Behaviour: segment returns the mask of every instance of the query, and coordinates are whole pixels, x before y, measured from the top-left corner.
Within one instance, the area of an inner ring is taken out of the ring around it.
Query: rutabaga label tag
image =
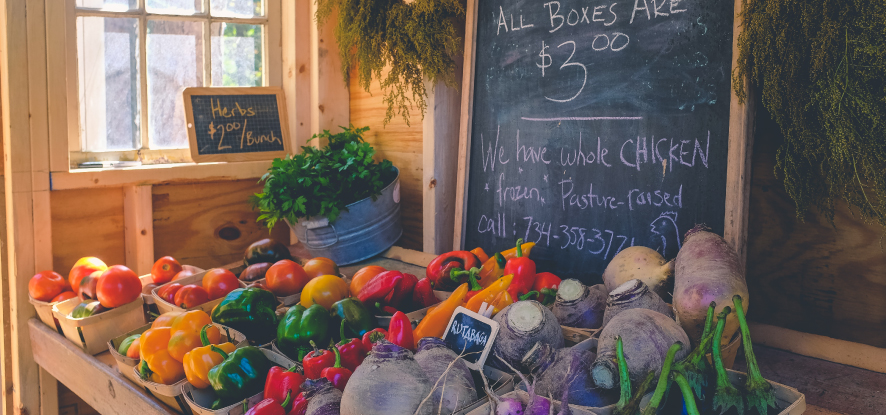
[[[444,334],[443,339],[447,346],[462,357],[470,368],[476,370],[482,370],[484,363],[487,358],[499,329],[499,324],[493,320],[462,307],[458,307],[451,318]]]

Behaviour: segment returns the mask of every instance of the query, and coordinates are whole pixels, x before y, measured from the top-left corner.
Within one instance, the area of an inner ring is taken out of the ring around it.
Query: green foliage
[[[374,161],[375,150],[361,137],[370,127],[356,128],[340,127],[345,131],[333,135],[327,130],[313,137],[328,140],[328,145],[322,148],[302,147],[302,153],[273,160],[271,168],[260,180],[264,185],[263,191],[252,196],[249,202],[261,212],[258,221],[264,221],[270,230],[279,221],[286,219],[292,224],[301,218],[323,216],[333,222],[347,205],[368,197],[375,199],[397,175],[390,161],[384,160],[378,163]]]
[[[418,107],[423,116],[426,110],[426,99],[425,76],[433,86],[440,80],[452,87],[458,87],[455,77],[456,65],[452,57],[460,52],[462,42],[458,22],[464,16],[465,11],[459,0],[416,0],[408,5],[402,0],[317,0],[318,7],[315,17],[319,25],[325,23],[334,11],[338,11],[338,21],[335,31],[342,63],[342,70],[346,84],[353,69],[357,71],[359,84],[369,93],[372,77],[378,78],[387,106],[385,125],[398,113],[409,125],[409,107]]]
[[[744,29],[739,38],[738,66],[733,75],[733,86],[741,99],[746,98],[743,81],[747,76],[762,90],[762,101],[782,130],[786,140],[777,153],[776,175],[781,175],[788,193],[794,201],[799,219],[811,208],[817,208],[833,223],[835,201],[841,199],[859,211],[864,220],[886,226],[886,88],[886,2],[879,0],[745,0],[743,13]]]

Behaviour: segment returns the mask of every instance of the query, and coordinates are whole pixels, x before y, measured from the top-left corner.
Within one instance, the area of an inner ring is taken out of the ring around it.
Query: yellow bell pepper
[[[329,311],[334,303],[348,296],[349,290],[348,284],[344,280],[337,276],[331,275],[324,275],[313,279],[302,289],[300,300],[300,304],[307,308],[314,304],[318,304],[324,307]]]
[[[516,245],[515,247],[494,255],[484,262],[480,270],[478,281],[483,288],[488,287],[504,275],[504,270],[507,260],[516,257],[517,253]],[[536,245],[532,241],[521,245],[523,256],[529,256],[531,249]]]
[[[186,353],[202,345],[201,340],[201,329],[206,326],[210,325],[207,331],[207,336],[211,344],[216,344],[220,342],[221,338],[220,333],[217,327],[211,325],[212,322],[210,316],[205,312],[201,310],[192,310],[181,314],[172,320],[168,350],[171,356],[182,363]]]
[[[177,311],[172,311],[170,312],[164,313],[157,317],[152,324],[151,328],[171,327],[173,320],[179,316],[183,314],[183,312]]]
[[[474,312],[479,313],[481,305],[485,303],[492,305],[493,300],[502,292],[507,290],[510,284],[513,279],[513,275],[509,274],[501,278],[482,290],[467,301],[466,308]]]
[[[190,384],[196,388],[200,389],[204,389],[210,386],[208,379],[208,371],[220,363],[225,359],[222,355],[212,350],[212,344],[208,337],[208,330],[215,327],[210,324],[208,324],[201,329],[200,336],[202,347],[195,348],[184,355],[183,361],[184,373]],[[229,342],[225,342],[216,346],[228,354],[232,353],[236,349],[235,345]]]
[[[464,301],[469,289],[467,282],[458,287],[449,298],[439,304],[434,308],[429,310],[413,332],[413,338],[417,349],[419,339],[426,337],[434,337],[441,338],[445,333],[446,328],[456,308],[463,305]]]
[[[151,328],[144,332],[140,338],[140,348],[139,350],[142,361],[140,367],[140,374],[143,379],[162,384],[169,385],[174,384],[185,377],[184,370],[182,363],[176,360],[169,354],[168,347],[171,329],[168,327]]]

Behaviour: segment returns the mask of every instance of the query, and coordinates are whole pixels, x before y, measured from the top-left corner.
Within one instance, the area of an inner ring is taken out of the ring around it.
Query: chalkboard
[[[195,162],[266,160],[284,156],[290,153],[290,145],[284,94],[281,88],[264,87],[220,88],[186,88],[183,94],[191,155]]]
[[[481,370],[491,348],[499,329],[498,323],[491,319],[482,316],[463,307],[457,307],[450,321],[444,334],[443,339],[449,348],[461,356],[472,369]]]
[[[644,245],[674,259],[686,231],[701,222],[720,234],[724,233],[730,145],[735,145],[730,135],[733,22],[733,2],[720,0],[544,1],[469,1],[466,73],[462,110],[460,190],[456,220],[458,244],[468,250],[480,245],[489,253],[513,247],[518,237],[537,244],[531,253],[539,268],[588,283],[600,283],[600,275],[616,253],[633,245]]]

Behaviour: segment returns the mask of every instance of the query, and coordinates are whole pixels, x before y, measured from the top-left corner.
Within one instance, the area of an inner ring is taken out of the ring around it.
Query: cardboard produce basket
[[[211,314],[213,308],[221,302],[224,297],[209,301],[187,310],[167,302],[161,298],[158,292],[162,287],[172,283],[172,282],[157,287],[152,290],[151,294],[158,309],[161,314],[172,311],[186,311],[199,309]],[[183,286],[190,284],[202,286],[202,282],[207,270],[185,278],[175,281]],[[242,271],[242,266],[229,270],[238,276],[238,270]],[[240,288],[244,288],[248,285],[238,279]]]
[[[153,284],[153,279],[150,273],[148,273],[139,277],[143,288],[148,286],[149,284]],[[145,304],[150,305],[156,303],[152,294],[153,289],[147,293],[143,291],[142,295],[145,300]],[[188,270],[196,274],[205,272],[206,271],[198,267],[187,265],[182,265],[183,270]]]
[[[88,354],[95,355],[107,350],[107,342],[121,333],[137,329],[146,323],[143,307],[144,303],[143,297],[139,296],[133,301],[127,304],[90,317],[75,319],[69,316],[70,312],[82,302],[78,297],[57,303],[52,308],[53,314],[58,321],[63,333],[67,339],[79,346]]]
[[[61,333],[61,328],[59,324],[56,320],[52,310],[54,305],[58,303],[45,302],[36,300],[29,295],[29,301],[35,308],[38,318],[46,325],[54,328]]]

